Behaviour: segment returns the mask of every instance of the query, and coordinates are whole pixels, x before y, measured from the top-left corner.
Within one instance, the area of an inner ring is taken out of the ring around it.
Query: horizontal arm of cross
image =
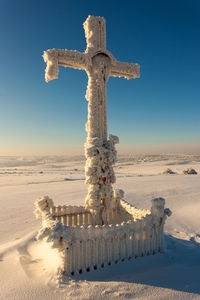
[[[130,63],[118,62],[113,66],[111,67],[111,71],[110,76],[117,77],[123,77],[127,79],[138,78],[140,77],[140,65],[138,64]]]
[[[44,55],[43,56],[44,60],[47,64],[46,70],[45,73],[45,78],[46,82],[58,78],[58,73],[59,71],[58,66],[71,67],[71,68],[84,70],[86,69],[87,61],[87,57],[85,54],[75,50],[65,50],[49,49],[51,50],[44,51]]]

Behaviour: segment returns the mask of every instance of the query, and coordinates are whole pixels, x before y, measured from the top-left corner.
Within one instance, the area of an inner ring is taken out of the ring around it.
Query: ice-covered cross
[[[118,62],[106,48],[106,36],[105,19],[102,17],[89,16],[84,23],[85,34],[87,42],[87,47],[84,53],[73,50],[63,50],[51,49],[44,52],[43,58],[47,64],[45,78],[47,82],[58,77],[58,66],[71,67],[71,68],[85,70],[88,76],[88,85],[86,95],[88,102],[88,121],[86,125],[86,129],[88,134],[86,146],[86,156],[87,160],[86,167],[86,181],[89,185],[88,195],[86,199],[86,207],[98,218],[103,218],[102,223],[105,223],[107,218],[107,212],[111,209],[113,200],[113,192],[111,184],[115,181],[114,173],[111,165],[114,163],[116,154],[114,146],[118,139],[112,135],[107,141],[107,110],[106,87],[107,81],[110,76],[117,77],[125,77],[126,79],[137,78],[140,76],[139,65],[131,63]]]

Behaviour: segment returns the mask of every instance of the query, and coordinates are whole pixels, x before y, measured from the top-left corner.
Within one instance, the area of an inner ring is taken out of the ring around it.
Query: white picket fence
[[[163,228],[166,217],[171,214],[170,209],[164,209],[165,200],[162,198],[153,199],[152,204],[151,211],[138,209],[132,206],[122,199],[118,213],[126,211],[129,220],[120,224],[102,225],[104,226],[96,225],[92,216],[84,207],[68,206],[54,206],[52,200],[45,199],[40,200],[36,203],[37,213],[39,209],[41,213],[40,216],[43,221],[43,227],[38,236],[41,240],[45,238],[62,253],[63,265],[63,271],[67,274],[81,273],[84,271],[90,271],[92,268],[96,269],[100,267],[135,257],[154,254],[163,251]]]
[[[158,252],[162,252],[163,248],[162,228],[154,226],[151,232],[144,228],[144,224],[142,220],[141,222],[137,223],[130,222],[115,226],[110,226],[102,228],[102,234],[99,233],[99,226],[92,228],[88,228],[90,232],[88,238],[73,240],[66,245],[65,252],[64,271],[68,274],[73,274],[76,272],[82,273],[84,270],[88,271],[92,268],[96,269],[100,267],[104,267],[104,265],[114,263],[128,259],[135,258],[141,256],[153,254]]]
[[[91,225],[95,225],[95,223],[90,212],[86,210],[85,209],[84,207],[70,206],[54,206],[50,208],[50,212],[53,217],[55,220],[60,222],[64,225],[69,226],[76,226]]]
[[[85,207],[81,206],[54,206],[54,205],[50,207],[50,213],[55,220],[58,221],[67,226],[80,226],[87,225],[85,226],[92,225],[94,226],[97,225],[89,210],[86,210]],[[120,202],[120,211],[115,209],[114,210],[110,212],[109,221],[110,224],[113,224],[128,220],[139,218],[146,216],[146,215],[151,212],[148,210],[144,210],[138,209],[134,207],[122,199]]]

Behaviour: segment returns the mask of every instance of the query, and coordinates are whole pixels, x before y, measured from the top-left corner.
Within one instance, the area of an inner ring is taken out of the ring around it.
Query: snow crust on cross
[[[111,135],[107,139],[107,98],[106,87],[109,76],[118,77],[123,77],[127,79],[140,78],[140,69],[139,64],[121,62],[117,61],[114,57],[106,48],[106,32],[105,19],[102,17],[89,16],[83,24],[87,43],[87,47],[84,53],[74,50],[50,49],[44,52],[43,58],[47,65],[45,73],[45,78],[46,82],[58,78],[59,66],[70,67],[76,69],[85,70],[88,76],[88,83],[86,97],[88,104],[88,120],[86,124],[87,140],[85,145],[86,165],[85,169],[86,179],[86,183],[89,184],[88,193],[85,202],[86,209],[89,209],[96,221],[100,224],[107,224],[109,221],[109,217],[117,202],[119,202],[119,196],[124,194],[118,191],[114,192],[112,186],[115,181],[115,175],[112,167],[116,160],[116,155],[115,144],[119,142],[118,137]]]

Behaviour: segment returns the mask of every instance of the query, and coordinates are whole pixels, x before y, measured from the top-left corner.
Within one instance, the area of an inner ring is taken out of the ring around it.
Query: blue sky
[[[84,97],[87,83],[87,74],[83,71],[64,68],[60,68],[59,79],[48,83],[44,81],[45,64],[42,57],[43,51],[51,48],[85,50],[86,43],[82,24],[89,14],[106,17],[107,47],[119,61],[138,63],[141,65],[141,79],[127,80],[120,78],[110,78],[108,84],[108,124],[109,132],[120,137],[120,151],[148,153],[165,152],[200,153],[200,46],[200,1],[196,0],[162,0],[96,1],[92,0],[76,1],[61,0],[55,1],[0,0],[0,137],[0,155],[72,154],[83,153],[83,145],[86,138],[85,125],[87,118],[87,103]]]

